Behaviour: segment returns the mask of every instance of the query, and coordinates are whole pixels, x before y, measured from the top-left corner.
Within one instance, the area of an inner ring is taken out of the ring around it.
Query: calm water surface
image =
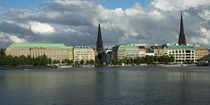
[[[65,70],[56,69],[44,70],[12,70],[0,71],[0,105],[210,105],[210,67],[192,67],[170,68],[148,67],[143,67],[137,68],[97,68],[81,69],[81,68]]]

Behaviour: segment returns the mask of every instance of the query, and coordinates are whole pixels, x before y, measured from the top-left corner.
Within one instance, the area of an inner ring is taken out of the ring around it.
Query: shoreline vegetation
[[[0,58],[0,70],[17,70],[24,69],[22,70],[33,69],[42,69],[61,68],[67,69],[70,68],[84,68],[103,67],[146,67],[144,66],[153,67],[178,67],[190,65],[191,66],[196,66],[194,63],[190,62],[184,62],[184,64],[180,64],[174,63],[174,57],[172,56],[152,56],[138,57],[133,59],[131,58],[126,58],[118,60],[107,61],[102,63],[97,57],[95,61],[94,60],[86,61],[80,60],[82,61],[75,61],[66,59],[62,61],[53,60],[49,58],[45,55],[36,57],[36,58],[29,56],[26,57],[23,55],[19,57],[14,57],[5,55],[1,55]]]
[[[180,67],[185,65],[179,64],[175,64],[174,61],[174,57],[172,56],[152,56],[138,57],[133,59],[131,58],[126,58],[118,60],[107,61],[102,63],[101,62],[97,57],[95,61],[92,60],[88,61],[82,61],[84,60],[79,61],[75,61],[66,59],[63,61],[59,61],[53,60],[49,58],[45,55],[34,58],[30,56],[25,57],[24,55],[23,55],[19,57],[15,57],[3,55],[1,55],[0,58],[0,70],[5,70],[26,69],[41,69],[60,68],[83,68],[102,67],[140,67],[144,66],[155,67]],[[188,64],[190,64],[189,61]]]
[[[0,70],[17,70],[24,69],[22,70],[31,69],[49,69],[53,67],[45,66],[38,66],[24,67],[19,66],[11,67],[13,66],[7,67],[2,67],[1,65]]]

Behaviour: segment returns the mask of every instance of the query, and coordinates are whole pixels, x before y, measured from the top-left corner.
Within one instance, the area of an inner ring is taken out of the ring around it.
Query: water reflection
[[[115,105],[117,104],[122,105],[135,105],[139,104],[162,105],[196,105],[200,104],[204,105],[210,103],[210,95],[208,94],[210,91],[210,72],[208,67],[194,68],[162,68],[144,67],[139,68],[105,68],[83,69],[61,70],[41,70],[19,71],[0,71],[0,105],[27,105],[31,104],[38,105],[54,104],[59,105]]]

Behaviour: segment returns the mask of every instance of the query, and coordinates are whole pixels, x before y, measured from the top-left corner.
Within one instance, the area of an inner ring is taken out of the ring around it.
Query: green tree
[[[57,64],[59,62],[57,60],[53,60],[53,64]]]
[[[46,66],[48,63],[49,62],[47,56],[45,54],[42,56],[40,56],[41,61],[40,64],[42,66]]]
[[[23,55],[22,54],[19,58],[21,62],[21,65],[25,65],[26,63],[26,57]]]
[[[175,60],[173,56],[171,54],[170,58],[170,62],[174,62],[174,60]]]
[[[150,56],[147,55],[145,58],[146,63],[149,64],[151,63]]]
[[[91,63],[92,65],[96,62],[95,61],[91,59],[90,61],[90,65]]]
[[[76,66],[80,63],[77,61],[75,61],[74,64]]]
[[[81,60],[80,63],[80,65],[83,65],[84,64],[84,60]]]
[[[100,59],[96,57],[96,61],[95,62],[96,64],[100,64]]]

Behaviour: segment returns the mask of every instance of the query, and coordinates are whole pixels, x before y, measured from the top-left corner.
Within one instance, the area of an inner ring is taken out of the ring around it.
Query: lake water
[[[90,68],[86,69],[82,68],[67,69],[33,70],[10,70],[0,71],[0,105],[210,105],[210,67],[186,67],[172,68],[150,67],[131,67],[129,68]]]

